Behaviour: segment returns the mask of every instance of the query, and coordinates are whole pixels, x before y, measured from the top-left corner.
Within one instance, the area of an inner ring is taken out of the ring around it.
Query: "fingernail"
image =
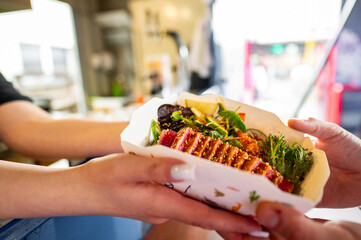
[[[170,172],[172,179],[177,180],[195,180],[195,165],[185,164],[179,164],[181,165],[176,165],[172,166]]]
[[[278,224],[280,220],[279,213],[273,210],[266,211],[268,212],[263,213],[262,219],[259,219],[262,224],[263,225],[268,228],[271,229],[275,228]]]
[[[268,233],[270,232],[262,231],[258,231],[254,232],[250,232],[249,235],[254,237],[261,238],[268,238],[270,234]]]

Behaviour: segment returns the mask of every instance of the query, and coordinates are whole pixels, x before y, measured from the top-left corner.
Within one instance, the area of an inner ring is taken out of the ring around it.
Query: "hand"
[[[361,193],[361,140],[349,132],[337,125],[312,118],[305,120],[290,119],[287,124],[292,128],[311,135],[317,138],[315,146],[325,152],[330,166],[330,177],[325,186],[323,198],[318,207],[335,207],[339,208],[344,207],[352,207],[360,205]]]
[[[311,135],[317,138],[315,146],[325,152],[329,163],[331,173],[328,181],[325,187],[322,202],[317,206],[328,207],[350,207],[360,205],[361,193],[361,140],[337,125],[312,118],[305,120],[289,119],[288,125],[297,130]],[[268,228],[271,234],[270,239],[291,239],[295,240],[341,239],[348,240],[361,238],[361,225],[355,223],[345,222],[324,221],[323,223],[310,219],[290,207],[277,203],[261,203],[257,210],[257,218],[260,224]],[[248,235],[220,231],[219,234],[226,239],[235,240],[256,239]]]
[[[96,210],[95,214],[104,215],[113,215],[132,218],[153,223],[162,223],[169,219],[174,220],[208,229],[220,229],[232,232],[245,233],[255,231],[260,231],[261,227],[254,221],[233,213],[213,208],[198,201],[189,198],[177,192],[162,185],[151,182],[165,182],[176,181],[171,177],[170,168],[176,164],[184,164],[182,161],[170,159],[149,158],[125,154],[115,154],[92,160],[82,166],[82,171],[86,172],[86,188],[90,190],[89,201],[96,204],[90,207]]]
[[[258,221],[268,229],[271,234],[270,239],[309,240],[321,240],[325,239],[330,240],[336,240],[340,239],[345,240],[355,240],[361,238],[361,224],[343,221],[338,222],[334,221],[326,221],[322,223],[308,218],[294,209],[279,203],[264,202],[259,205],[257,209],[257,215]]]

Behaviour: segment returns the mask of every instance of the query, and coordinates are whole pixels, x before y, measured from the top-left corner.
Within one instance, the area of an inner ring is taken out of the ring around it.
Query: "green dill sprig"
[[[313,163],[312,152],[295,143],[288,145],[282,134],[279,136],[271,135],[271,134],[259,143],[265,155],[265,160],[287,179],[297,186],[302,182],[304,178],[310,170]]]

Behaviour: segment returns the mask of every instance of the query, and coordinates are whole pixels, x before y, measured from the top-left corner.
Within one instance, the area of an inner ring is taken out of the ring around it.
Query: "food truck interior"
[[[50,113],[55,118],[84,118],[128,121],[136,109],[153,97],[171,98],[183,92],[191,92],[196,94],[213,93],[275,113],[284,122],[293,117],[305,118],[314,117],[338,124],[361,138],[361,29],[359,25],[361,18],[361,2],[356,0],[273,0],[240,1],[236,0],[19,0],[0,0],[0,23],[2,33],[0,39],[0,72],[22,93],[32,98],[33,102]],[[144,222],[115,217],[83,216],[49,218],[0,220],[0,239],[171,239],[168,234],[178,227],[178,231],[183,231],[182,239],[192,233],[209,240],[220,239],[215,232],[179,225],[162,226],[152,232],[164,238],[146,237],[153,226]],[[0,142],[0,155],[3,160],[55,167],[67,167],[81,163],[86,159],[71,161],[64,159],[49,161],[31,158],[16,153]],[[357,209],[310,211],[309,216],[323,217],[331,219],[347,218],[361,223],[361,211]]]

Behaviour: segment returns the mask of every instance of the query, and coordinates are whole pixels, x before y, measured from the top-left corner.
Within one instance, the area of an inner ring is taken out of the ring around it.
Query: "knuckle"
[[[170,171],[168,164],[161,162],[156,162],[152,164],[151,164],[148,169],[148,174],[151,178],[152,180],[160,182],[168,181],[171,179],[169,171]]]
[[[286,220],[282,220],[284,221],[281,221],[275,230],[286,239],[300,240],[304,240],[309,239],[305,236],[307,236],[307,229],[304,229],[303,224],[296,224],[295,222]]]
[[[161,172],[161,164],[157,163],[159,162],[155,162],[151,164],[150,164],[148,168],[148,175],[155,180],[156,178],[160,176]]]

